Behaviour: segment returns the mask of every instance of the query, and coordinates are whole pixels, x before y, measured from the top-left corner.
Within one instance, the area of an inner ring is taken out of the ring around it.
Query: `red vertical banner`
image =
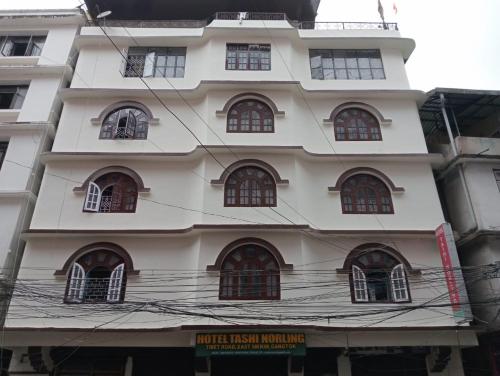
[[[444,227],[444,223],[436,229],[436,236],[444,270],[444,274],[446,280],[453,311],[455,312],[461,310],[460,303],[460,294],[455,276],[453,263]]]

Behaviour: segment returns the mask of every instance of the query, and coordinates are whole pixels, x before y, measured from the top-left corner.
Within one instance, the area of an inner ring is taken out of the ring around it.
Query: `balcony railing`
[[[299,29],[326,30],[390,30],[397,31],[398,27],[397,23],[368,22],[315,22],[302,22],[297,25]]]
[[[272,13],[250,12],[216,12],[214,19],[219,20],[246,20],[269,21],[284,21],[288,20],[286,13]]]
[[[145,28],[201,28],[206,26],[215,20],[230,20],[241,21],[245,20],[256,21],[288,21],[294,27],[299,29],[318,30],[388,30],[397,31],[398,27],[397,23],[370,22],[321,22],[309,21],[301,22],[288,19],[286,13],[256,12],[219,12],[205,20],[108,20],[103,21],[103,25],[110,27]],[[89,26],[94,26],[94,24],[89,24]]]

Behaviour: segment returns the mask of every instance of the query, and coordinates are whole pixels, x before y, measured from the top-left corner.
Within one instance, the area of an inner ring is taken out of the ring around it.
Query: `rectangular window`
[[[0,168],[2,167],[3,161],[7,150],[8,144],[7,142],[0,142]]]
[[[24,101],[28,88],[28,86],[0,86],[0,109],[20,109]]]
[[[493,170],[495,178],[497,185],[497,186],[500,192],[500,169],[495,169]]]
[[[177,47],[173,48],[167,47],[133,47],[129,49],[127,59],[124,75],[126,77],[155,77],[184,78],[186,55],[186,47]]]
[[[0,36],[0,55],[5,56],[38,56],[40,55],[44,45],[46,37],[44,36],[37,36],[30,35],[26,36]]]
[[[271,48],[270,44],[227,44],[226,61],[226,70],[271,70]]]
[[[310,49],[310,63],[312,79],[325,80],[335,79],[338,80],[366,80],[385,79],[385,72],[384,72],[380,50],[351,50],[329,49]]]

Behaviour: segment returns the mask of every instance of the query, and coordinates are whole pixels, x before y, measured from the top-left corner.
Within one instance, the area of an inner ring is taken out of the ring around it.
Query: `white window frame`
[[[156,54],[155,52],[150,52],[145,55],[144,67],[143,72],[143,77],[153,77],[154,75],[155,66]]]
[[[122,263],[115,268],[111,274],[109,282],[108,292],[107,297],[107,301],[113,303],[119,302],[121,299],[122,288],[123,282],[124,273],[125,269],[124,268],[126,264]]]
[[[399,264],[394,267],[391,272],[391,289],[392,295],[394,302],[405,302],[409,301],[409,294],[408,287],[405,270],[403,264]]]
[[[86,275],[84,269],[81,265],[74,261],[71,272],[71,276],[68,287],[67,297],[66,299],[71,302],[82,302],[84,294],[86,282]]]
[[[365,274],[362,269],[355,265],[352,265],[352,284],[354,300],[357,302],[369,302],[368,290],[367,287],[366,278]]]
[[[84,207],[84,211],[91,212],[99,212],[102,195],[102,192],[99,186],[93,182],[89,182]]]

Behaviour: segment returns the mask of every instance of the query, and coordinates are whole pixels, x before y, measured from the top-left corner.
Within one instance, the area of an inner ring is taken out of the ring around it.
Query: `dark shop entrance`
[[[288,376],[288,356],[276,356],[268,355],[258,356],[254,355],[248,356],[237,356],[215,356],[211,357],[211,376]]]
[[[428,376],[425,359],[425,354],[399,353],[401,354],[367,355],[353,355],[350,357],[351,363],[352,376]]]

